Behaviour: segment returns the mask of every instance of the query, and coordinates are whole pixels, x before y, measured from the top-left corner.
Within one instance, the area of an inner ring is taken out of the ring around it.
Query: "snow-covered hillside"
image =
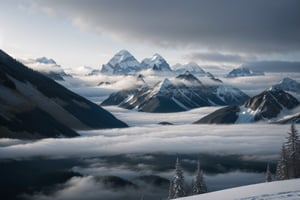
[[[225,190],[198,195],[179,199],[184,200],[300,200],[300,179],[292,179],[294,180],[279,181],[257,184],[246,186],[229,189]]]

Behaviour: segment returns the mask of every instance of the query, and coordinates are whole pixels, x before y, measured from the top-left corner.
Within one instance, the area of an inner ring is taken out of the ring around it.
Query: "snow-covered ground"
[[[257,184],[246,186],[240,187],[214,192],[183,198],[179,198],[182,200],[300,200],[300,179],[294,179],[292,180],[278,181],[266,183]]]

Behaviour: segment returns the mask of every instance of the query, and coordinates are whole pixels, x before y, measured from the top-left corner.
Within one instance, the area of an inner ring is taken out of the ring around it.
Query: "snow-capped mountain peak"
[[[285,78],[281,80],[278,84],[274,85],[270,88],[268,89],[272,90],[276,89],[283,90],[287,91],[292,92],[300,93],[300,83],[288,77],[285,77]]]
[[[156,53],[155,53],[151,59],[152,61],[161,60],[165,60],[160,54]]]
[[[125,50],[121,50],[112,57],[106,65],[105,63],[102,67],[101,72],[105,73],[114,74],[128,74],[137,72],[141,70],[141,65],[136,59],[129,51]]]
[[[197,63],[193,62],[190,62],[185,65],[184,66],[185,69],[191,71],[192,71],[196,73],[201,73],[205,74],[205,72]]]
[[[153,89],[151,93],[153,95],[160,94],[160,95],[164,94],[168,92],[168,88],[171,86],[173,86],[172,82],[167,78],[164,79],[164,80],[156,84]]]
[[[169,65],[165,59],[160,55],[156,53],[150,58],[145,58],[142,62],[141,64],[144,69],[151,69],[155,71],[161,71],[170,72],[171,70],[170,66]]]
[[[122,50],[120,51],[116,54],[115,55],[111,60],[112,61],[121,62],[129,58],[132,58],[133,56],[129,51],[125,50]]]
[[[112,57],[108,63],[112,65],[114,65],[119,64],[121,68],[124,68],[131,65],[128,64],[138,64],[136,65],[140,64],[138,62],[131,53],[126,50],[122,50],[120,51]],[[128,63],[128,62],[132,62],[133,63]],[[138,63],[135,63],[136,62]],[[129,65],[126,65],[127,64]]]
[[[203,76],[207,73],[196,63],[194,62],[190,62],[186,64],[179,64],[179,63],[173,66],[174,71],[180,74],[185,73],[183,72],[188,71],[194,74],[200,75],[204,75]]]

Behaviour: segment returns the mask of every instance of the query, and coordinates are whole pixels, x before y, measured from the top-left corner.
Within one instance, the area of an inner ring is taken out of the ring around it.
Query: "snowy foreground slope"
[[[273,182],[257,184],[235,188],[208,193],[184,198],[179,199],[186,200],[282,200],[280,199],[289,200],[300,200],[300,179],[292,179],[294,180],[278,181]]]

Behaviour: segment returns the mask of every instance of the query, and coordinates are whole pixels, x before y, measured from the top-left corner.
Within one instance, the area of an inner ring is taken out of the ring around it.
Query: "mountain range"
[[[246,101],[243,106],[228,106],[220,109],[206,116],[195,122],[197,124],[207,123],[220,124],[245,123],[249,123],[259,121],[269,121],[273,122],[282,123],[299,122],[300,113],[292,114],[288,114],[294,109],[300,105],[300,102],[293,96],[285,91],[275,87],[272,87],[255,96]],[[283,115],[283,119],[278,119],[278,117],[282,117]]]
[[[131,53],[126,50],[121,50],[112,57],[107,64],[102,65],[102,67],[101,72],[106,74],[123,75],[134,74],[140,72],[140,71],[150,69],[154,71],[165,72],[169,72],[172,70],[167,62],[162,56],[158,54],[154,54],[151,58],[145,58],[141,63],[137,61],[137,60]]]
[[[156,53],[150,58],[146,58],[141,61],[141,64],[128,50],[121,50],[114,55],[108,62],[107,64],[102,65],[101,72],[105,74],[112,75],[134,75],[144,70],[148,70],[159,73],[170,73],[172,72],[176,74],[181,74],[187,71],[198,76],[202,76],[215,77],[210,73],[205,71],[196,63],[192,62],[185,64],[177,64],[171,67],[165,59],[160,55]],[[214,80],[220,81],[218,78]]]
[[[100,104],[104,106],[111,105],[117,105],[123,108],[130,109],[135,109],[144,112],[174,112],[190,110],[190,109],[207,106],[226,105],[241,105],[250,97],[238,89],[231,86],[221,84],[217,85],[206,85],[188,71],[183,74],[178,75],[173,81],[167,78],[151,87],[145,86],[129,90],[122,90],[112,94],[104,101]]]
[[[97,105],[74,93],[60,85],[51,79],[40,73],[28,68],[8,55],[4,51],[0,50],[0,126],[0,137],[17,138],[32,138],[55,137],[72,137],[78,135],[76,130],[89,129],[114,128],[128,127],[125,123],[117,119],[111,114]]]

